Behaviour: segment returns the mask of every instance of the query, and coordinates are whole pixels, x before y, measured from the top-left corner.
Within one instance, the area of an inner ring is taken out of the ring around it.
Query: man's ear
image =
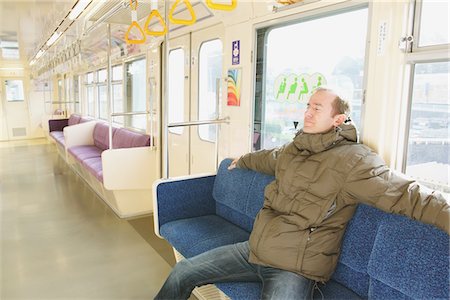
[[[347,118],[345,114],[339,114],[334,117],[334,127],[337,127],[344,123],[344,122],[346,119]]]

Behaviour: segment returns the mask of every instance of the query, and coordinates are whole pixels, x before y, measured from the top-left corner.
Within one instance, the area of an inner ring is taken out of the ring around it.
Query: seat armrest
[[[152,183],[157,177],[159,179],[156,164],[156,151],[152,151],[149,147],[136,147],[132,148],[108,149],[102,152],[103,182],[106,189],[111,190],[145,189],[150,190],[152,187]]]
[[[176,220],[201,216],[215,213],[215,201],[212,195],[213,186],[214,186],[215,175],[202,175],[200,176],[195,176],[181,177],[169,179],[161,179],[154,182],[153,187],[153,205],[155,232],[160,238],[159,227],[168,222]]]
[[[95,128],[96,122],[90,121],[91,122],[82,123],[70,126],[65,127],[63,131],[64,131],[65,143],[66,149],[70,148],[74,146],[85,145],[94,145],[93,133]]]
[[[68,119],[50,119],[52,120],[48,120],[49,126],[49,132],[56,131],[63,131],[63,128],[67,126],[68,126]]]

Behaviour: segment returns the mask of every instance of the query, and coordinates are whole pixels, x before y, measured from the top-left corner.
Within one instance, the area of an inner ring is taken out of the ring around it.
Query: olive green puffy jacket
[[[250,262],[291,271],[317,281],[328,281],[336,266],[345,228],[354,213],[357,203],[366,203],[388,212],[402,214],[411,218],[436,225],[448,233],[450,209],[444,198],[440,194],[426,193],[417,183],[391,171],[380,157],[368,147],[357,142],[357,131],[351,123],[324,134],[308,134],[300,131],[291,143],[273,150],[263,150],[242,156],[237,163],[238,168],[246,168],[273,175],[277,178],[265,188],[265,203],[256,218],[250,238]]]

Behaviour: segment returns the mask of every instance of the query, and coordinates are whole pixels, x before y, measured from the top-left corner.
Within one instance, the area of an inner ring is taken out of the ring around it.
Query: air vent
[[[13,137],[22,137],[27,135],[26,130],[26,128],[24,127],[20,127],[18,128],[12,128],[12,131]]]

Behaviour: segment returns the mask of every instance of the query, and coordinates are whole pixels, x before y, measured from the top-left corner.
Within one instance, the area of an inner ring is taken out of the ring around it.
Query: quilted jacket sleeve
[[[237,167],[245,169],[249,169],[270,175],[275,175],[276,163],[280,153],[284,150],[285,146],[284,146],[270,150],[261,150],[243,155],[237,162]]]
[[[450,208],[444,197],[439,193],[432,191],[401,174],[390,170],[376,153],[370,152],[359,160],[349,174],[344,185],[343,191],[347,199],[353,199],[354,202],[361,202],[374,206],[387,212],[401,214],[422,222],[432,224],[450,234]]]

